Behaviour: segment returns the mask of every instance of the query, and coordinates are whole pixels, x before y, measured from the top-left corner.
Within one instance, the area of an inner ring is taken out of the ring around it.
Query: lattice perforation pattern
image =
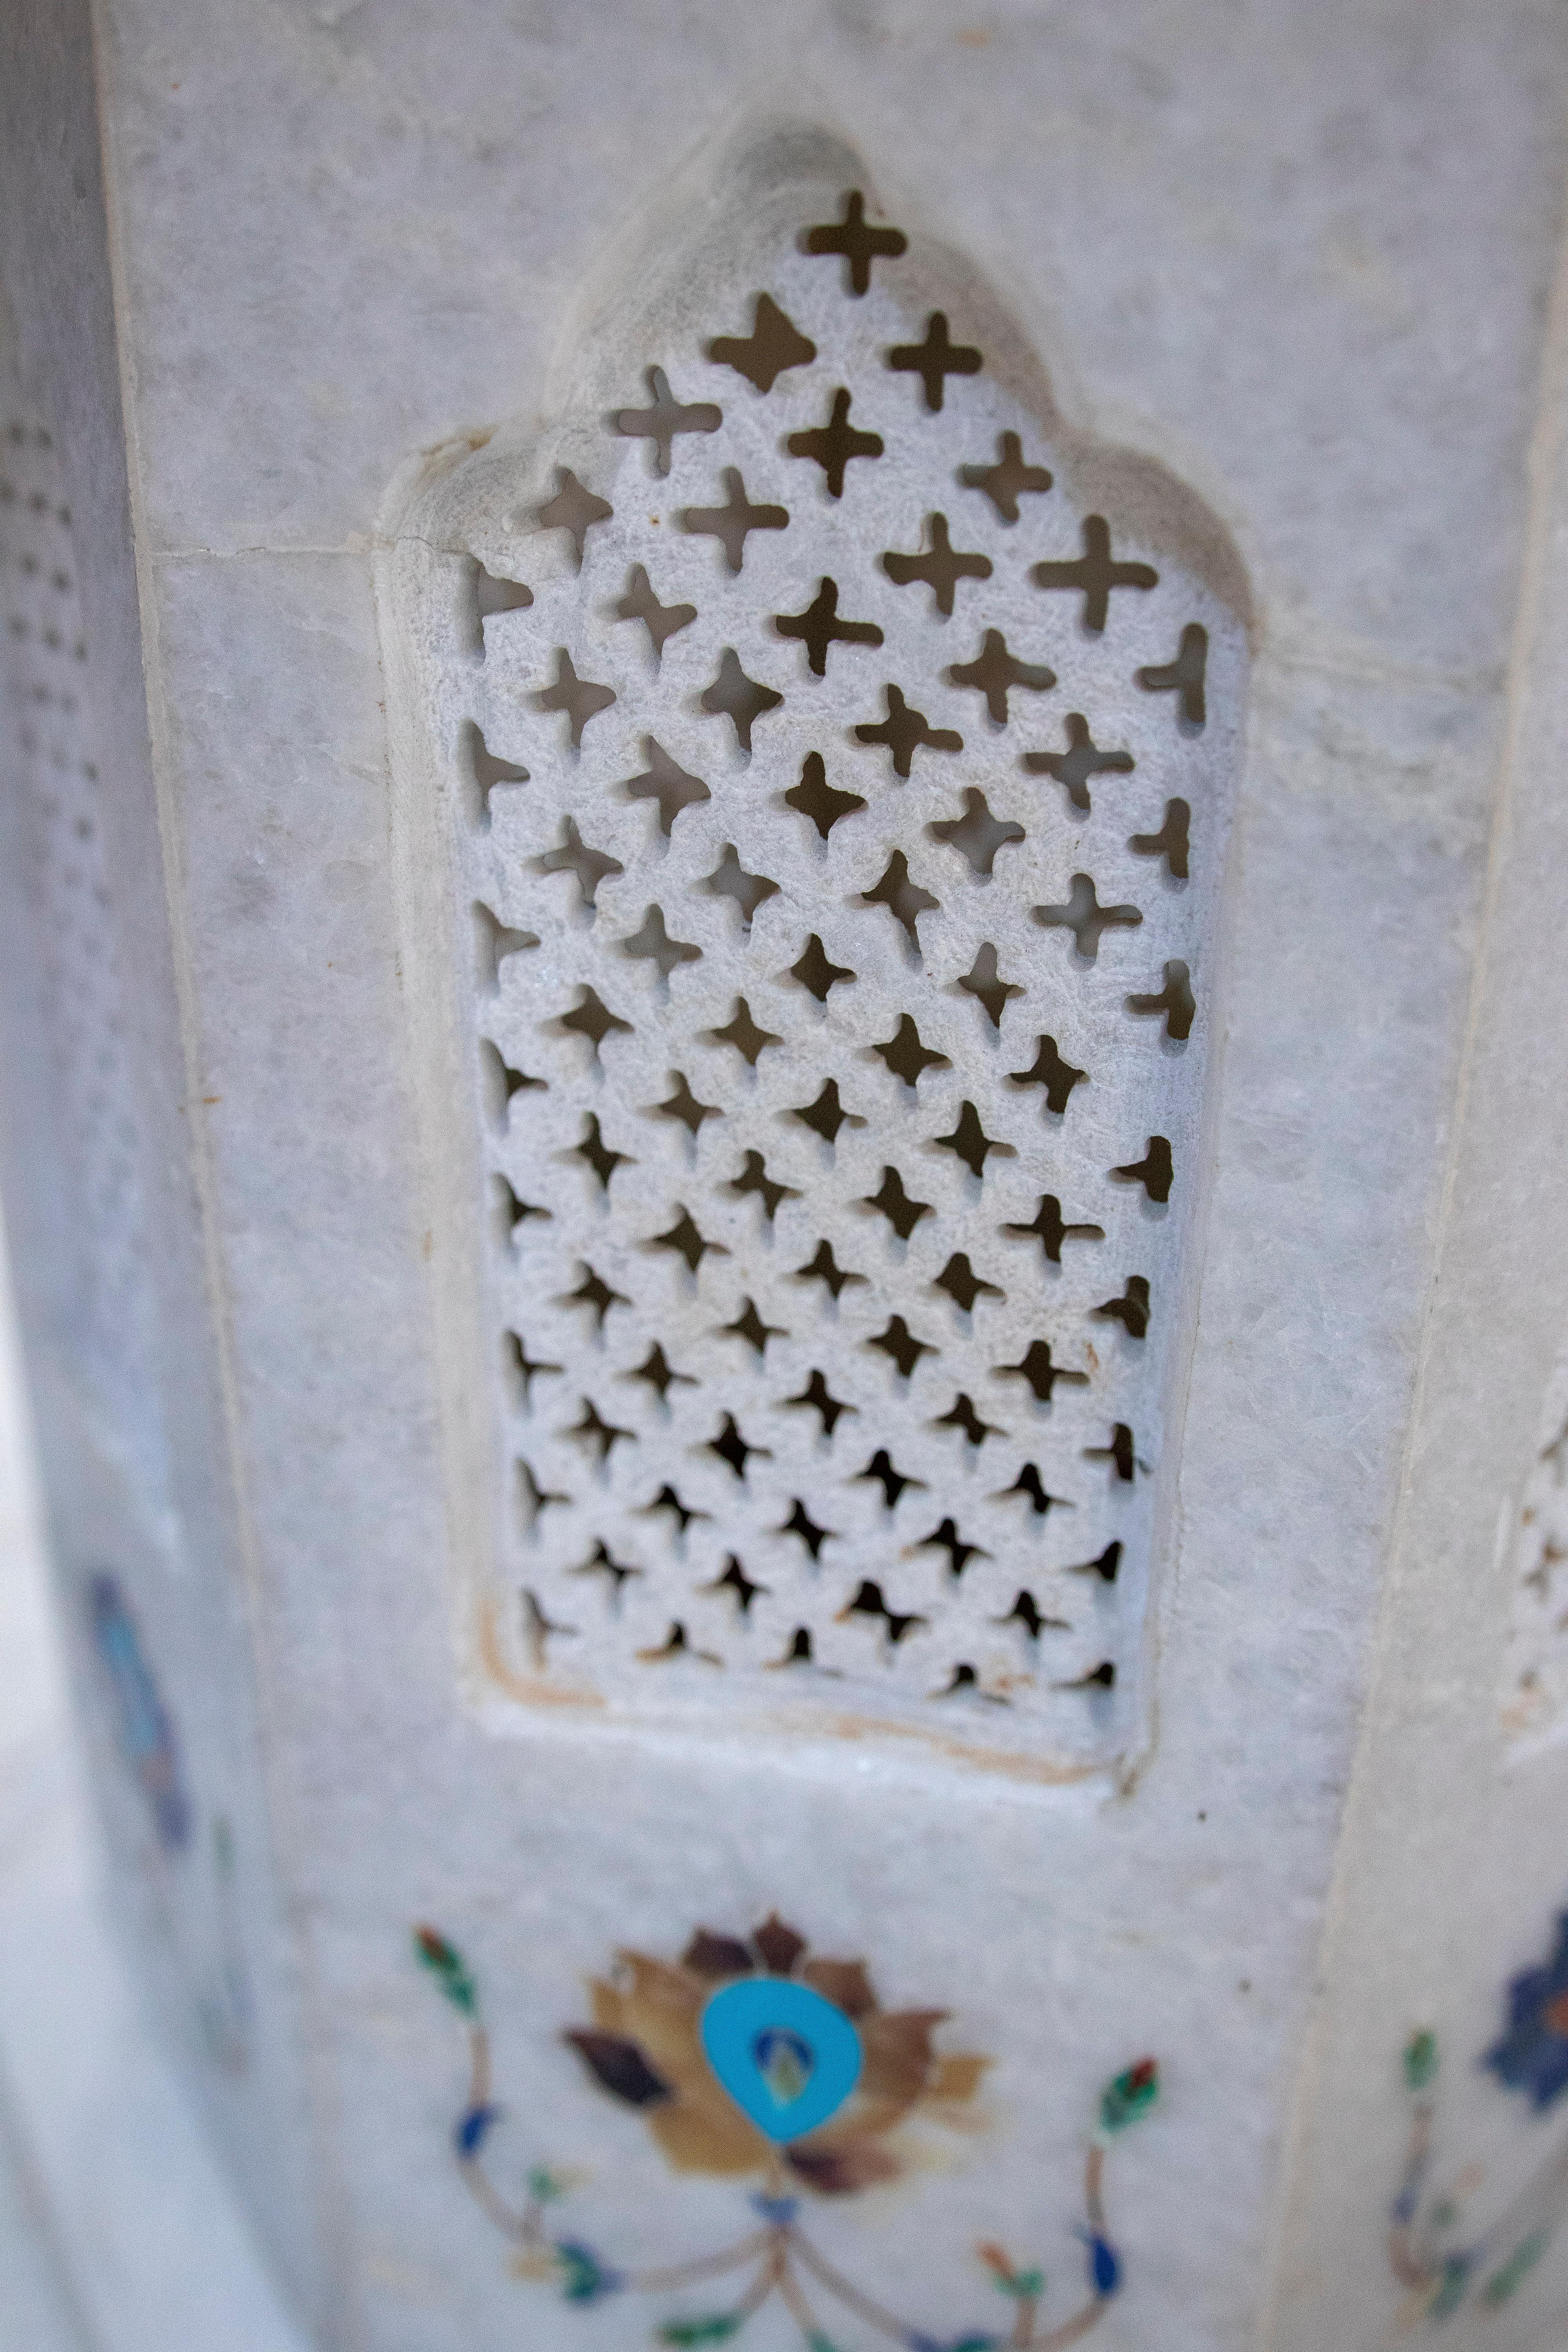
[[[27,812],[26,833],[42,961],[39,981],[54,1066],[53,1113],[77,1210],[77,1294],[65,1303],[70,1366],[87,1374],[99,1412],[129,1447],[153,1508],[164,1505],[166,1468],[153,1366],[155,1309],[149,1271],[140,1162],[142,1141],[112,932],[111,896],[100,804],[104,788],[89,725],[92,665],[80,612],[71,519],[54,437],[31,405],[5,383],[0,418],[0,583],[10,786]]]
[[[1075,509],[1040,428],[940,311],[911,319],[898,292],[900,237],[859,256],[850,213],[815,224],[692,344],[647,352],[626,372],[624,403],[451,567],[462,612],[430,690],[442,759],[462,805],[458,952],[471,963],[474,1073],[485,1125],[493,1359],[508,1444],[504,1575],[516,1654],[529,1671],[654,1710],[817,1707],[1081,1759],[1116,1746],[1136,1684],[1196,1138],[1213,927],[1245,649],[1235,619],[1193,573],[1138,544],[1136,519]]]

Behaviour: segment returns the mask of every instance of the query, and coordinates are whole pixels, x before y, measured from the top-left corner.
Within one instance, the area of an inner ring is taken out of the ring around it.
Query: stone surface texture
[[[1442,2148],[1486,2153],[1483,2221],[1562,2127],[1471,2063],[1499,2030],[1502,1980],[1542,1957],[1562,1899],[1563,1746],[1510,1751],[1504,1675],[1517,1517],[1568,1315],[1561,1252],[1562,614],[1565,558],[1557,278],[1568,24],[1539,1],[1113,5],[505,6],[105,0],[8,31],[5,283],[16,402],[58,444],[89,657],[110,907],[145,1192],[162,1484],[131,1421],[86,1378],[71,1268],[94,1228],[57,1126],[33,914],[5,942],[5,1177],[68,1641],[128,1920],[186,2070],[315,2339],[372,2352],[637,2344],[677,2306],[611,2295],[576,2312],[509,2261],[451,2154],[468,2060],[408,1938],[427,1919],[472,1963],[494,2042],[498,2179],[548,2160],[573,2176],[564,2231],[649,2266],[719,2243],[741,2200],[736,2183],[673,2173],[637,2116],[595,2091],[563,2040],[617,1949],[677,1959],[695,1927],[738,1935],[775,1909],[823,1952],[866,1957],[885,2010],[946,2010],[939,2048],[987,2054],[983,2130],[941,2137],[922,2173],[813,2209],[823,2251],[944,2347],[1011,2325],[973,2249],[997,2241],[1051,2274],[1047,2318],[1074,2307],[1082,2148],[1106,2077],[1154,2054],[1162,2101],[1107,2157],[1106,2192],[1127,2279],[1094,2340],[1130,2352],[1381,2344],[1402,2302],[1384,2246],[1407,2133],[1398,2051],[1426,2025],[1446,2047]],[[1251,591],[1251,667],[1234,843],[1216,921],[1211,1079],[1147,1651],[1148,1722],[1133,1769],[1051,1787],[916,1748],[486,1707],[460,1633],[469,1561],[449,1507],[448,1295],[430,1216],[430,1063],[405,944],[419,917],[394,836],[399,720],[376,583],[393,483],[464,436],[540,445],[568,408],[582,351],[611,349],[651,231],[701,215],[731,155],[784,119],[853,143],[882,216],[966,259],[1039,358],[1068,429],[1167,468],[1227,535]],[[163,1858],[88,1633],[92,1576],[113,1570],[176,1725],[194,1835]],[[1500,2347],[1551,2344],[1568,2281],[1561,2239],[1506,2306],[1456,2318]],[[776,2300],[751,2323],[758,2352],[800,2338]],[[36,851],[34,803],[8,816],[7,865]]]
[[[839,258],[796,250],[803,222],[833,221],[864,164],[837,142],[775,136],[721,165],[717,242],[654,234],[631,319],[584,354],[563,426],[541,447],[504,437],[437,454],[387,530],[382,644],[396,708],[395,807],[409,898],[408,987],[437,1032],[456,983],[462,1043],[430,1037],[433,1268],[455,1337],[456,1517],[494,1491],[474,1638],[510,1686],[679,1722],[868,1725],[1059,1774],[1131,1754],[1146,1738],[1148,1574],[1170,1497],[1166,1440],[1190,1318],[1190,1212],[1205,1157],[1204,1075],[1245,688],[1246,593],[1234,556],[1194,500],[1133,456],[1073,436],[984,289],[915,245],[857,293]],[[811,349],[764,394],[701,331],[750,315],[754,284],[770,285]],[[663,454],[640,447],[645,412],[608,404],[648,351],[701,400],[702,421]],[[938,318],[971,366],[938,407],[906,366]],[[654,661],[635,606],[655,583],[682,624]],[[1033,488],[988,497],[991,461],[1028,442]],[[816,436],[841,404],[861,441],[842,470]],[[860,640],[794,641],[829,596]],[[736,501],[769,519],[727,551],[712,532]]]

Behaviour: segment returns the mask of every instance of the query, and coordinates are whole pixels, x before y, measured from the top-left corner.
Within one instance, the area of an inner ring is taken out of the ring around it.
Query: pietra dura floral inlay
[[[586,353],[562,425],[442,452],[418,471],[383,568],[416,1004],[426,1047],[457,1527],[476,1568],[472,1620],[484,1688],[657,1716],[915,1729],[952,1745],[1079,1769],[1125,1747],[1140,1717],[1148,1579],[1168,1520],[1219,887],[1237,743],[1246,640],[1219,534],[1163,470],[1065,433],[1035,362],[990,298],[854,188],[804,182],[739,199],[723,232],[655,271]]]
[[[175,1856],[188,1848],[192,1832],[192,1809],[176,1736],[155,1676],[146,1656],[137,1624],[115,1577],[100,1570],[88,1580],[88,1613],[94,1647],[112,1697],[118,1740],[124,1760],[143,1791],[159,1846],[166,1855]]]
[[[1407,2291],[1401,2332],[1425,2321],[1439,2323],[1471,2306],[1488,2315],[1511,2302],[1561,2230],[1568,2201],[1568,2143],[1561,2128],[1561,2109],[1568,2086],[1568,1913],[1559,1914],[1547,1958],[1512,1976],[1504,1991],[1502,2027],[1479,2063],[1507,2092],[1517,2094],[1525,2112],[1492,2117],[1489,2163],[1477,2155],[1459,2171],[1436,2173],[1436,2094],[1440,2065],[1437,2037],[1426,2028],[1412,2034],[1403,2055],[1411,2123],[1403,2176],[1389,2215],[1388,2247],[1392,2270]]]
[[[203,1822],[190,1789],[181,1739],[143,1637],[141,1622],[117,1575],[100,1568],[86,1576],[82,1591],[83,1613],[99,1673],[95,1687],[127,1773],[139,1790],[152,1838],[149,1875],[155,1909],[180,1957],[206,2052],[215,2063],[232,2075],[248,2067],[252,1996],[237,1918],[234,1832],[227,1814],[219,1812]]]
[[[515,2276],[551,2285],[580,2307],[637,2291],[676,2305],[654,2328],[655,2341],[679,2347],[724,2342],[776,2299],[811,2352],[838,2352],[844,2328],[917,2352],[1061,2352],[1093,2326],[1123,2284],[1123,2261],[1110,2234],[1103,2196],[1108,2146],[1154,2106],[1160,2087],[1156,2062],[1142,2058],[1105,2084],[1084,2158],[1082,2240],[1087,2277],[1074,2311],[1047,2325],[1046,2275],[988,2239],[975,2249],[979,2270],[1012,2305],[1006,2321],[941,2338],[897,2311],[896,2297],[848,2276],[822,2252],[812,2231],[812,2201],[849,2200],[901,2176],[919,2125],[963,2132],[989,2060],[977,2053],[938,2053],[933,2040],[947,2013],[938,2008],[884,2012],[864,1961],[820,1956],[775,1912],[748,1936],[697,1929],[678,1963],[623,1949],[611,1974],[591,1981],[592,2021],[564,2033],[596,2089],[648,2126],[674,2171],[751,2182],[740,2234],[715,2249],[638,2270],[625,2268],[556,2217],[573,2185],[561,2168],[534,2161],[517,2197],[490,2170],[491,2143],[507,2112],[498,2098],[479,1985],[462,1952],[433,1927],[416,1930],[414,1950],[461,2021],[469,2047],[469,2086],[451,2135],[460,2174],[483,2211],[513,2245]]]

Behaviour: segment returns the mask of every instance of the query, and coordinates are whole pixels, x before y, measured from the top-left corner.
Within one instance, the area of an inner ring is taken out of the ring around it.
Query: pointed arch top
[[[910,1736],[1047,1778],[1096,1769],[1135,1748],[1149,1713],[1148,1592],[1172,1537],[1220,897],[1240,748],[1249,604],[1236,551],[1205,505],[1161,464],[1068,429],[1029,341],[974,268],[879,197],[859,159],[829,133],[784,125],[742,138],[659,204],[612,284],[592,289],[538,409],[413,461],[394,489],[380,570],[413,1013],[419,1040],[464,1653],[476,1694],[676,1723]]]

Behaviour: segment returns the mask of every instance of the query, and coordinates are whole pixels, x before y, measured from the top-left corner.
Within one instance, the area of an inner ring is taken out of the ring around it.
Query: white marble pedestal
[[[103,1],[11,14],[2,63],[6,758],[0,972],[5,1184],[63,1623],[125,1934],[160,2032],[305,2328],[324,2347],[823,2345],[1373,2347],[1397,2326],[1521,2348],[1561,2334],[1568,1960],[1558,1965],[1565,1662],[1557,1494],[1564,1261],[1561,184],[1568,33],[1552,6],[1016,6],[361,7]],[[828,580],[860,635],[812,644]]]

